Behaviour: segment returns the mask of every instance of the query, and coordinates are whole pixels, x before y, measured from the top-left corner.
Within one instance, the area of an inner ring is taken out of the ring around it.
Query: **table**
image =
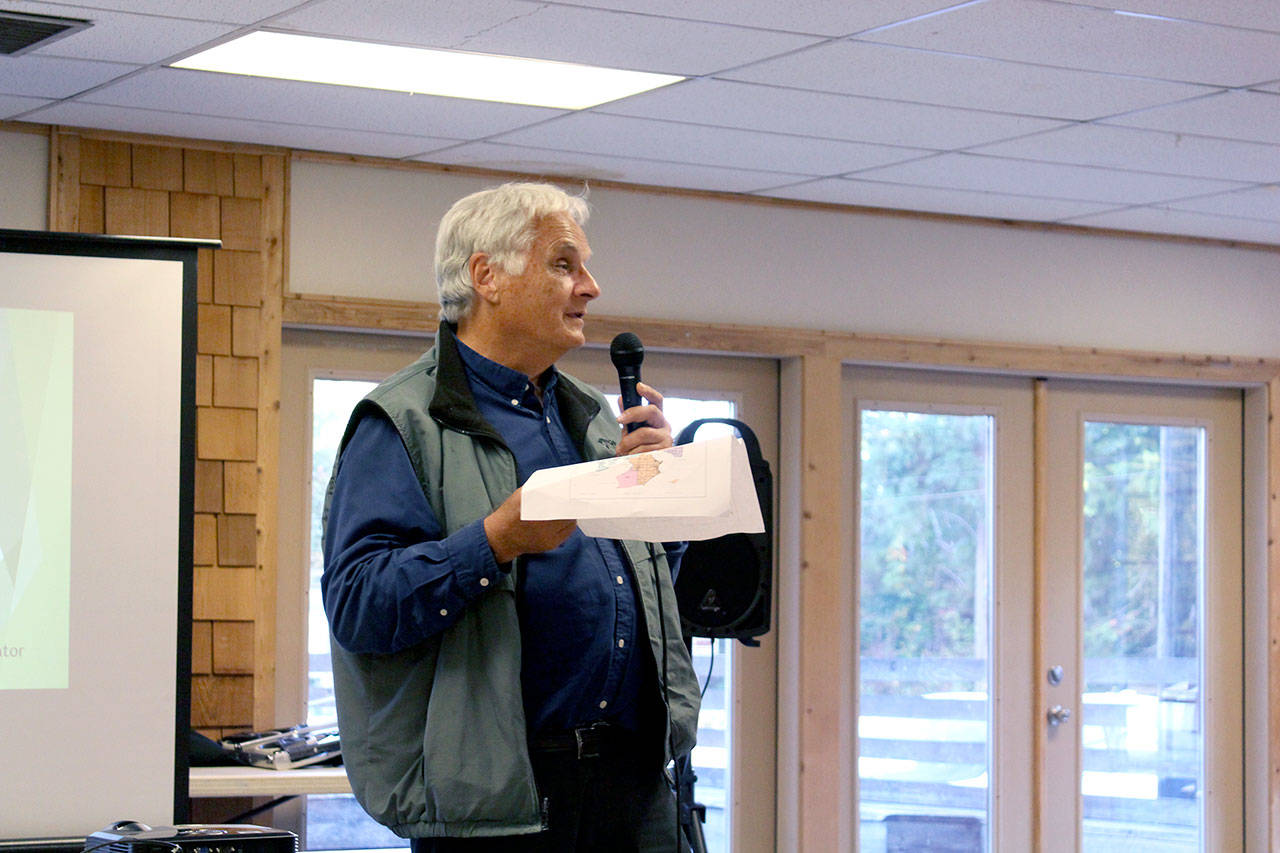
[[[307,767],[290,770],[276,770],[246,766],[213,766],[209,767],[191,767],[189,777],[189,797],[291,796],[313,794],[351,793],[350,783],[342,766]]]

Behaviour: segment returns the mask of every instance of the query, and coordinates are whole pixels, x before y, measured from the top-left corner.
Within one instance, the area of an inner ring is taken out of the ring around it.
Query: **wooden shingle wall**
[[[283,153],[230,146],[193,147],[191,142],[164,144],[153,140],[53,128],[50,143],[50,229],[58,231],[221,239],[222,248],[199,250],[196,462],[195,477],[192,726],[209,736],[273,726],[276,559],[275,535],[279,390],[280,310],[284,269],[284,219],[287,160]]]

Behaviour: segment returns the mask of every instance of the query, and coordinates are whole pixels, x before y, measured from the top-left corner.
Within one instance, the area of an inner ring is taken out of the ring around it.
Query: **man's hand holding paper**
[[[528,479],[522,489],[521,518],[526,521],[576,519],[583,532],[594,537],[643,540],[656,542],[709,539],[734,532],[758,533],[765,530],[743,441],[731,435],[719,438],[601,460],[540,470]]]

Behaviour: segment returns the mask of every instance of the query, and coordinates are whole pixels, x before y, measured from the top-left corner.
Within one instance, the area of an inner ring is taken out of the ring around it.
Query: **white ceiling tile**
[[[272,27],[297,32],[371,40],[428,47],[460,49],[477,33],[513,18],[528,14],[537,8],[522,0],[476,0],[466,3],[458,3],[451,0],[321,0],[315,3],[301,3],[298,9],[279,16],[272,23]]]
[[[1255,187],[1186,201],[1172,203],[1167,206],[1173,209],[1203,212],[1227,216],[1248,218],[1280,223],[1280,186],[1273,184],[1268,186]]]
[[[855,177],[897,183],[1085,201],[1124,203],[1149,203],[1239,188],[1238,183],[1192,178],[1162,176],[1085,166],[1065,165],[956,153],[860,172]]]
[[[91,59],[141,64],[154,63],[235,31],[233,24],[213,23],[175,18],[163,18],[114,12],[92,12],[93,26],[38,48],[29,55],[66,56],[78,59]],[[10,12],[77,16],[78,9],[71,6],[20,2],[4,4]]]
[[[1117,14],[1111,10],[1042,0],[991,0],[960,6],[947,13],[862,36],[871,41],[1037,64],[1222,86],[1243,86],[1280,77],[1280,34]]]
[[[92,6],[83,7],[86,14],[77,17],[93,17],[94,10],[109,10],[173,18],[181,18],[226,23],[250,24],[297,5],[302,0],[93,0]],[[6,8],[11,8],[12,3],[6,3]]]
[[[0,91],[15,94],[53,98],[68,97],[139,69],[138,65],[55,58],[32,54],[21,56],[0,56]]]
[[[763,169],[806,175],[830,175],[919,157],[922,151],[838,140],[813,139],[776,133],[766,133],[588,113],[580,113],[502,135],[494,141],[546,148],[561,147],[565,150],[742,169]]]
[[[1147,233],[1170,234],[1274,244],[1280,244],[1280,223],[1224,217],[1155,207],[1140,207],[1113,212],[1085,216],[1069,220],[1070,224]]]
[[[1071,120],[1087,120],[1210,93],[1212,88],[1007,62],[852,41],[841,41],[818,46],[718,75],[725,78],[814,90]]]
[[[1061,122],[1010,115],[767,86],[701,78],[601,106],[597,112],[757,130],[781,130],[800,135],[922,148],[947,149],[999,140],[1061,126]]]
[[[1256,29],[1280,32],[1280,5],[1271,0],[1072,0],[1078,3],[1109,9],[1121,9],[1125,11],[1251,29]]]
[[[703,75],[818,43],[818,38],[735,26],[677,21],[640,15],[546,5],[538,11],[479,33],[462,47],[469,50],[522,55],[628,69],[684,75]]]
[[[83,99],[90,103],[187,113],[197,104],[201,112],[220,117],[378,131],[459,139],[485,136],[563,114],[560,110],[505,104],[488,104],[471,100],[279,80],[159,67],[91,93]]]
[[[1174,132],[1280,144],[1280,94],[1251,91],[1231,91],[1180,103],[1146,110],[1106,120],[1107,124],[1154,129]]]
[[[974,148],[972,153],[1167,174],[1241,181],[1280,181],[1280,147],[1253,143],[1099,125],[1075,125],[1046,133]]]
[[[15,96],[0,93],[0,120],[11,119],[54,102],[44,99]]]
[[[1270,0],[798,0],[549,0],[55,0],[2,0],[6,9],[94,20],[94,27],[24,56],[0,58],[0,118],[475,166],[537,174],[578,175],[594,180],[820,200],[835,203],[1023,220],[1110,216],[1109,227],[1279,242],[1273,231],[1280,135],[1280,3]],[[252,24],[303,32],[689,73],[699,79],[576,114],[528,107],[182,71],[157,66]]]
[[[478,142],[458,146],[413,158],[444,165],[461,165],[534,175],[728,192],[747,192],[801,177],[769,172],[733,169],[710,166],[612,157],[604,155]]]
[[[1114,209],[1115,205],[983,192],[932,188],[839,178],[829,178],[767,190],[763,195],[819,202],[982,217],[1031,221],[1052,221],[1066,217]]]
[[[790,32],[834,36],[842,36],[925,14],[953,5],[956,0],[859,0],[855,2],[840,0],[795,0],[782,4],[774,0],[735,0],[731,2],[707,2],[692,4],[685,0],[577,0],[572,5],[761,28]]]
[[[41,111],[32,120],[71,126],[81,126],[191,138],[238,142],[391,158],[403,158],[446,145],[452,141],[387,133],[372,133],[355,130],[249,121],[167,112],[161,112],[67,102],[61,102]]]
[[[235,25],[127,13],[70,5],[35,2],[28,0],[7,0],[4,5],[7,11],[90,19],[94,25],[34,50],[29,54],[115,62],[147,64],[165,59],[192,47],[218,38],[234,31]]]
[[[464,14],[471,26],[464,28],[439,22],[456,14],[458,4],[435,0],[425,3],[401,0],[379,3],[380,15],[370,15],[365,0],[330,0],[316,8],[314,17],[335,20],[335,14],[342,14],[341,27],[348,35],[457,49],[683,75],[702,75],[815,43],[819,37],[586,8],[489,0]],[[306,23],[311,18],[309,10],[280,19],[289,26],[336,30],[338,24]],[[405,14],[388,14],[390,7]]]

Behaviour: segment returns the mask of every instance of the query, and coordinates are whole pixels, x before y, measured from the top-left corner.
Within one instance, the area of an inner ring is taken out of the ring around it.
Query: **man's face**
[[[540,219],[536,224],[534,241],[526,257],[524,270],[516,276],[498,270],[497,277],[501,297],[495,307],[504,333],[514,348],[524,352],[531,370],[544,370],[569,351],[585,343],[584,325],[587,303],[599,295],[600,290],[585,266],[592,253],[583,230],[567,215],[556,214]]]

